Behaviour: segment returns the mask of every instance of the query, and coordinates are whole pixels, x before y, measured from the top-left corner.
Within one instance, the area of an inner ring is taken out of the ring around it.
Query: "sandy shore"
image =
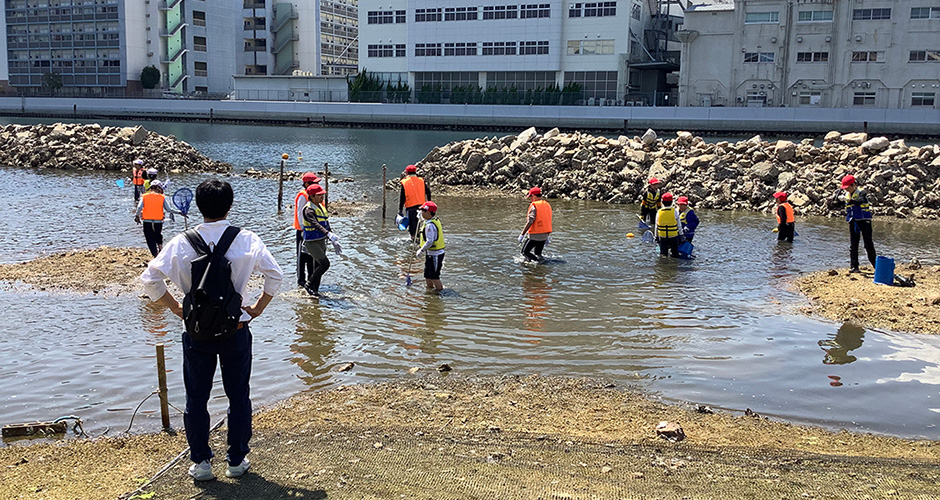
[[[885,286],[873,283],[873,272],[870,267],[863,269],[863,274],[850,274],[847,269],[835,269],[808,274],[795,280],[795,286],[809,299],[810,304],[802,309],[804,313],[818,315],[834,320],[852,322],[862,326],[917,333],[940,334],[940,266],[928,266],[922,267],[903,264],[896,267],[896,274],[906,277],[913,276],[916,287]]]
[[[224,432],[213,433],[215,482],[194,484],[185,474],[189,463],[185,457],[137,494],[145,498],[791,498],[931,498],[940,493],[940,444],[825,430],[776,422],[765,418],[662,404],[636,391],[599,380],[509,376],[496,378],[464,379],[441,375],[431,370],[390,383],[341,387],[327,391],[298,395],[256,415],[251,471],[239,480],[224,478]],[[8,499],[113,498],[132,492],[186,448],[183,438],[151,435],[0,448],[0,478]],[[680,424],[687,438],[675,443],[656,436],[656,425],[664,420]]]

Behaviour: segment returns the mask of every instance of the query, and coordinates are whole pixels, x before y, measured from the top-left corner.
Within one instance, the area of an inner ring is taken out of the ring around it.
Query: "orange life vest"
[[[138,186],[144,184],[144,177],[143,179],[144,170],[139,168],[133,168],[133,184]]]
[[[552,209],[548,202],[544,200],[537,200],[530,203],[530,209],[535,206],[536,214],[535,220],[528,230],[528,234],[535,234],[552,233]]]
[[[153,220],[162,221],[164,218],[164,195],[156,192],[147,192],[142,197],[143,205],[141,218],[144,220]]]
[[[294,204],[294,216],[293,225],[294,229],[299,231],[304,230],[300,220],[301,216],[298,212],[298,202],[301,197],[307,198],[306,190],[300,190],[295,197]],[[306,200],[301,206],[301,210],[306,204]]]
[[[415,176],[410,176],[401,181],[405,194],[405,207],[407,208],[420,205],[426,202],[426,188],[424,180],[422,178]]]
[[[794,223],[795,219],[794,212],[792,206],[787,202],[780,205],[785,209],[786,219],[786,223]],[[779,225],[781,221],[779,214],[778,213],[777,219]]]

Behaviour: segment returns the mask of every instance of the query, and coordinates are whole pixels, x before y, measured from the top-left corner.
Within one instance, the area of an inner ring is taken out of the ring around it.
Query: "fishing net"
[[[193,197],[193,192],[188,188],[179,188],[174,194],[172,198],[175,206],[185,218],[188,213]]]

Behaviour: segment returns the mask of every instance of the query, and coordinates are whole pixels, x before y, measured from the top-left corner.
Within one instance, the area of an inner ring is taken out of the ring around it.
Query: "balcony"
[[[184,28],[189,25],[186,23],[180,23],[177,27],[170,31],[163,29],[160,30],[159,35],[161,38],[165,38],[172,37],[176,35]]]
[[[188,49],[184,47],[179,49],[174,55],[167,57],[161,60],[161,64],[170,64],[176,62],[184,53],[188,52]]]
[[[168,11],[172,10],[177,7],[177,5],[183,0],[170,0],[169,2],[165,0],[161,0],[158,4],[158,10],[163,11]]]
[[[266,4],[263,0],[245,0],[243,4],[243,9],[248,9],[265,8]]]

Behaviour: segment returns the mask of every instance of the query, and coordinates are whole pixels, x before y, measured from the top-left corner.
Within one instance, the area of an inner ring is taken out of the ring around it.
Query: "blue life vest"
[[[859,198],[864,194],[860,189],[856,189],[854,193],[848,194],[847,192],[846,201],[847,202],[846,209],[846,221],[861,220],[872,220],[872,215],[870,205],[867,200],[867,196],[863,196],[865,200],[862,204],[858,202]]]
[[[680,212],[680,222],[683,229],[683,233],[686,238],[693,238],[694,236],[695,228],[698,224],[698,220],[693,210],[690,208],[684,212]],[[689,226],[687,221],[687,217],[694,221],[694,226]]]
[[[328,221],[329,216],[327,210],[321,205],[314,205],[312,201],[309,201],[306,206],[307,207],[313,208],[317,222],[328,231],[330,230],[330,225]],[[303,226],[303,236],[304,240],[317,240],[325,238],[327,234],[315,228],[316,227],[305,218],[304,217]]]

